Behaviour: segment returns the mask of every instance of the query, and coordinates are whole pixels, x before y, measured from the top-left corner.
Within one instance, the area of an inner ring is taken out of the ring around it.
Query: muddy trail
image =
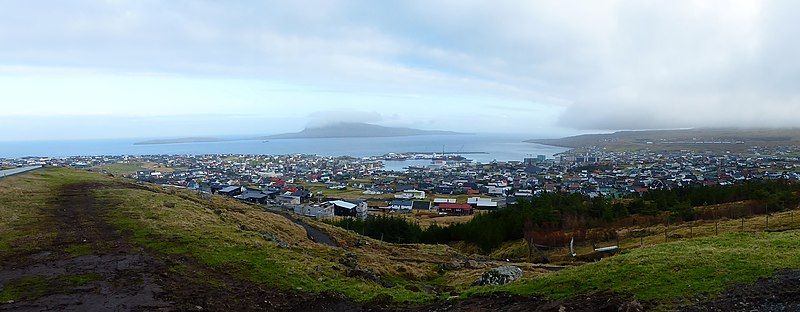
[[[110,186],[98,184],[79,184],[63,188],[51,205],[45,225],[57,234],[51,245],[34,254],[20,255],[4,263],[0,275],[0,288],[15,287],[22,293],[21,300],[0,303],[0,311],[185,311],[189,310],[232,311],[358,311],[366,308],[335,295],[308,295],[279,292],[236,280],[223,272],[217,272],[181,256],[152,255],[127,243],[124,236],[105,221],[105,211],[114,207],[101,207],[92,195],[92,190]],[[185,267],[180,275],[170,268]],[[212,287],[207,280],[217,281]]]

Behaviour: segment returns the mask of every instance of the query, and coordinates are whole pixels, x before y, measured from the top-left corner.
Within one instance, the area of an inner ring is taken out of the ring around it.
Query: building
[[[249,190],[241,194],[234,196],[234,198],[245,201],[253,203],[262,204],[266,204],[269,198],[269,195],[259,191],[253,191]]]
[[[422,200],[416,200],[412,201],[412,209],[417,210],[430,210],[431,208],[431,202]]]
[[[452,215],[469,215],[473,214],[473,208],[471,205],[467,204],[445,203],[441,203],[438,208],[438,212],[441,214]]]
[[[358,204],[345,201],[341,200],[333,200],[335,201],[330,201],[320,204],[321,207],[328,207],[332,208],[335,216],[346,216],[351,217],[366,218],[367,210],[367,202],[362,202]]]
[[[226,186],[228,187],[224,187],[217,191],[218,194],[233,197],[239,195],[243,193],[243,187],[239,186]]]
[[[332,206],[324,206],[316,205],[312,206],[304,205],[298,205],[293,208],[294,213],[305,216],[309,217],[318,218],[331,217],[335,215],[334,210]]]
[[[409,200],[394,200],[389,203],[389,207],[388,208],[393,211],[411,211],[413,207],[413,202]]]
[[[498,208],[499,206],[497,202],[489,198],[472,197],[468,198],[467,203],[468,204],[474,208],[477,209],[493,210]]]
[[[411,189],[413,190],[405,190],[401,193],[395,195],[395,198],[406,199],[425,199],[426,195],[424,191],[419,190],[415,190]]]

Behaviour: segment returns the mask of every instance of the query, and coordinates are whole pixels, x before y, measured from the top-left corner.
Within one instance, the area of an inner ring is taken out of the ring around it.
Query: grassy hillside
[[[137,269],[158,271],[151,278],[175,291],[166,295],[173,300],[187,300],[187,306],[213,304],[213,298],[227,298],[218,308],[235,308],[227,302],[241,300],[246,308],[254,304],[246,295],[250,291],[277,290],[301,303],[319,300],[301,295],[339,296],[355,302],[423,303],[446,299],[452,296],[471,297],[501,292],[559,300],[580,295],[609,291],[655,304],[670,305],[701,296],[713,296],[738,283],[749,283],[783,269],[800,269],[800,233],[793,231],[774,233],[736,233],[740,220],[720,222],[721,235],[714,237],[712,223],[696,224],[690,239],[686,225],[672,230],[671,241],[666,244],[656,228],[644,238],[645,248],[635,248],[642,240],[623,239],[624,252],[620,255],[553,273],[533,265],[517,263],[526,272],[522,280],[504,286],[478,287],[470,285],[482,272],[503,263],[472,257],[472,265],[462,265],[469,257],[443,245],[396,245],[373,240],[329,225],[306,219],[299,220],[331,237],[340,246],[336,247],[314,242],[300,225],[284,216],[218,196],[203,197],[190,191],[153,186],[87,172],[64,169],[47,169],[0,180],[0,261],[4,268],[18,268],[0,275],[0,300],[27,302],[62,293],[86,293],[87,286],[102,289],[103,283],[122,283],[104,271],[72,271],[68,268],[43,275],[34,270],[24,273],[30,265],[55,266],[66,262],[89,261],[92,268],[102,267],[106,256],[109,263],[121,263],[115,258],[121,255],[143,263]],[[787,228],[794,225],[794,214],[775,215],[770,223],[776,228]],[[745,229],[758,230],[764,216],[747,220]],[[194,296],[199,286],[201,294],[219,291],[219,295]],[[123,283],[148,283],[149,279]],[[155,299],[148,307],[161,303]]]
[[[102,251],[103,245],[77,242],[62,243],[53,241],[59,231],[54,213],[62,209],[57,202],[64,202],[64,189],[86,190],[91,205],[99,209],[103,224],[122,234],[124,241],[172,264],[170,270],[201,283],[221,283],[215,275],[220,272],[258,287],[266,287],[283,291],[318,294],[337,293],[358,302],[372,301],[418,303],[445,298],[468,287],[484,269],[499,264],[482,261],[480,267],[444,270],[445,265],[457,261],[466,261],[467,257],[444,245],[394,245],[363,237],[344,230],[308,219],[301,220],[329,235],[342,247],[333,247],[311,241],[301,226],[283,216],[220,196],[203,197],[190,191],[138,184],[128,180],[68,169],[46,169],[0,181],[0,213],[7,217],[0,221],[0,262],[30,255],[40,251],[57,252],[67,257],[88,255]],[[540,274],[544,271],[530,268],[526,274]],[[95,228],[75,229],[92,232]]]
[[[793,231],[780,233],[731,233],[716,237],[707,237],[663,244],[635,250],[610,258],[537,278],[527,279],[522,282],[503,286],[470,290],[469,295],[491,292],[507,292],[526,296],[535,295],[555,299],[609,290],[617,293],[634,295],[636,299],[670,305],[691,299],[700,295],[714,297],[733,285],[754,282],[757,278],[768,277],[782,269],[800,268],[800,233]]]
[[[714,150],[723,151],[728,150],[741,151],[753,146],[797,145],[800,141],[800,129],[701,129],[659,130],[633,131],[621,131],[603,134],[587,134],[555,139],[537,139],[527,141],[535,143],[573,148],[586,148],[594,146],[614,150],[658,149],[663,150]]]

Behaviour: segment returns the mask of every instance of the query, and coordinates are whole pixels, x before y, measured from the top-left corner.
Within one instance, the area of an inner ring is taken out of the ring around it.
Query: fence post
[[[669,241],[668,240],[668,231],[669,223],[667,220],[665,227],[665,233],[664,231],[665,238],[665,242]]]
[[[744,212],[742,212],[741,217],[741,230],[739,231],[744,232],[744,225],[745,221],[744,216]]]
[[[689,222],[690,234],[690,238],[693,238],[693,221],[691,221]]]

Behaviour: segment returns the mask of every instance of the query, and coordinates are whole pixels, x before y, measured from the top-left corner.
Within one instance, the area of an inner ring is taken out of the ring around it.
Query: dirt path
[[[0,273],[0,285],[13,288],[16,283],[28,300],[0,305],[0,310],[29,311],[50,311],[153,310],[173,310],[173,304],[158,298],[165,292],[158,283],[159,277],[156,273],[164,270],[163,266],[147,255],[132,249],[104,220],[101,211],[95,204],[90,190],[99,186],[86,184],[67,187],[61,191],[51,210],[48,225],[52,225],[58,234],[49,250],[25,257],[3,269]]]
[[[331,236],[324,232],[302,221],[295,218],[288,218],[293,222],[303,227],[306,231],[309,238],[313,241],[317,243],[326,245],[334,247],[339,247],[339,245]]]
[[[0,290],[11,287],[19,288],[23,298],[15,302],[0,302],[0,311],[234,311],[366,311],[365,307],[340,296],[331,294],[312,295],[300,293],[288,293],[237,280],[225,272],[213,270],[183,256],[152,255],[127,243],[123,234],[119,233],[105,221],[105,210],[114,208],[100,205],[92,195],[92,190],[111,186],[99,184],[80,184],[67,187],[59,191],[44,223],[53,228],[57,235],[50,246],[44,251],[31,255],[23,255],[5,264],[0,272]],[[113,187],[141,188],[137,185],[113,185]],[[177,267],[185,268],[179,273],[170,269]]]

